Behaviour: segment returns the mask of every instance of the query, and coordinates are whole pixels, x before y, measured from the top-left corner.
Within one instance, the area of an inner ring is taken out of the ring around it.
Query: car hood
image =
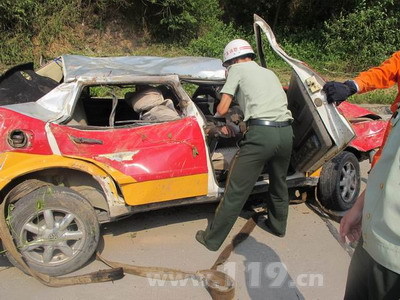
[[[90,57],[75,55],[63,55],[62,59],[64,82],[71,82],[76,80],[80,77],[92,78],[117,77],[130,75],[145,76],[158,75],[156,76],[171,75],[178,75],[181,79],[196,80],[225,80],[225,70],[220,59],[200,57],[182,57],[170,58],[147,56],[100,57]]]

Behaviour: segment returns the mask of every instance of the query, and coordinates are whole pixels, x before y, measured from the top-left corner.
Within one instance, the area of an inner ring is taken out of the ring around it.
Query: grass
[[[394,100],[396,96],[397,92],[397,91],[396,87],[391,87],[393,88],[382,90],[377,90],[362,94],[358,94],[351,97],[350,102],[358,104],[381,104],[390,105]]]

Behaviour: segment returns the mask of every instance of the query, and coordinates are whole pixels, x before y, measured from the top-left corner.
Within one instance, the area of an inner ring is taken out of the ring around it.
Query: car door
[[[80,126],[72,126],[50,123],[50,129],[59,150],[60,155],[91,161],[106,169],[110,173],[120,186],[126,202],[131,205],[137,205],[203,195],[207,194],[207,187],[208,173],[205,147],[202,132],[195,118],[189,117],[175,121],[159,123],[150,125],[138,126],[106,127],[102,128],[91,126],[84,127]]]
[[[288,101],[288,107],[291,111],[294,118],[293,128],[294,134],[294,139],[291,164],[296,170],[302,172],[313,172],[319,168],[327,161],[332,158],[343,149],[355,136],[351,126],[343,116],[339,113],[334,104],[328,104],[322,88],[325,82],[321,76],[311,69],[304,63],[289,56],[278,44],[273,32],[270,27],[263,19],[254,14],[254,27],[256,38],[258,54],[263,67],[266,67],[264,52],[263,35],[267,38],[269,44],[274,52],[290,65],[292,72],[290,83],[287,91]]]

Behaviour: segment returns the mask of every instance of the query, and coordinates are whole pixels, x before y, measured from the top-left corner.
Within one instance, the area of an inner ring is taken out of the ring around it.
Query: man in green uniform
[[[235,159],[232,163],[224,194],[215,213],[214,219],[209,225],[205,231],[199,230],[196,235],[196,239],[210,250],[214,251],[218,250],[233,226],[265,165],[269,164],[269,187],[270,201],[267,202],[268,216],[266,223],[272,233],[282,237],[285,233],[288,214],[288,206],[289,202],[286,177],[291,155],[293,134],[291,126],[292,118],[291,113],[287,108],[287,97],[278,78],[271,70],[261,67],[254,60],[255,54],[248,42],[238,39],[228,43],[224,51],[224,66],[228,68],[227,80],[221,91],[222,97],[217,109],[218,114],[222,116],[226,114],[234,98],[242,109],[248,127],[243,139],[240,144],[240,149]]]

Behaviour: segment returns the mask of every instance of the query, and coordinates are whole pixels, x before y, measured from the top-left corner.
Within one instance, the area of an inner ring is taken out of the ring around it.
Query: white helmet
[[[223,57],[223,64],[225,67],[229,64],[226,63],[235,58],[248,54],[254,59],[255,58],[255,54],[250,44],[246,41],[242,39],[236,39],[234,40],[233,40],[227,44],[224,50]]]

